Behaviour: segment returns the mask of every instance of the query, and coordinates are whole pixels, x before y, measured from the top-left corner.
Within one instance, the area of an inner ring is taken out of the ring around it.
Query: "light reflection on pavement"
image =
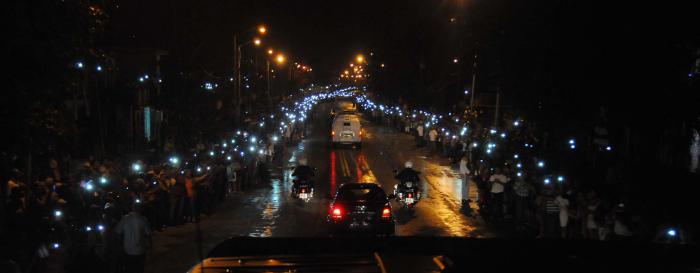
[[[393,212],[397,218],[396,236],[452,236],[491,237],[479,219],[467,217],[460,212],[461,202],[461,189],[459,178],[449,165],[434,157],[424,157],[428,153],[423,149],[416,149],[412,137],[402,133],[394,132],[385,127],[364,122],[365,132],[362,148],[358,150],[349,148],[330,149],[328,139],[329,123],[322,115],[329,112],[320,109],[305,139],[296,145],[286,147],[284,165],[271,169],[272,179],[269,184],[236,195],[219,206],[216,213],[200,222],[203,237],[203,254],[225,239],[234,236],[267,237],[328,237],[325,221],[331,196],[342,183],[367,182],[376,183],[390,193],[397,182],[394,178],[393,170],[402,167],[404,162],[410,159],[422,174],[421,187],[424,191],[424,196],[417,204],[413,212],[400,211],[398,202],[392,201]],[[153,253],[149,254],[147,272],[184,272],[197,260],[195,235],[193,224],[172,228],[155,236]],[[304,203],[290,197],[292,169],[300,157],[306,157],[310,165],[318,169],[315,194],[310,202]],[[477,187],[471,186],[472,192]]]

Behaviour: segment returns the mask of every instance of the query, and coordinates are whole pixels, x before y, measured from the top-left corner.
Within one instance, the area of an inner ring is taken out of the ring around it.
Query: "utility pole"
[[[271,70],[270,65],[270,61],[268,58],[266,63],[267,83],[267,92],[268,106],[270,111],[272,111],[273,107],[272,105],[271,90],[270,71]]]
[[[234,107],[234,119],[237,125],[239,123],[241,102],[239,90],[237,88],[239,84],[240,71],[239,60],[238,40],[236,34],[234,34],[234,74],[235,80],[233,86],[233,92],[232,97],[233,101],[232,104]]]
[[[500,82],[497,87],[496,100],[494,120],[494,127],[497,127],[498,125],[498,121],[500,106],[500,100],[501,86]]]
[[[156,50],[155,56],[156,60],[156,73],[154,81],[155,80],[156,93],[159,97],[161,90],[161,56],[167,55],[168,54],[166,51],[162,50]]]
[[[236,70],[237,75],[236,78],[237,78],[236,83],[237,109],[237,117],[236,121],[239,125],[241,121],[241,107],[242,103],[241,88],[241,49],[239,44],[236,50],[237,69],[236,67]]]
[[[98,153],[100,156],[104,156],[106,154],[104,137],[105,135],[103,123],[102,112],[100,85],[100,73],[95,74],[95,96],[97,112],[97,123],[99,135],[99,148]]]
[[[475,95],[476,87],[476,80],[477,66],[477,62],[478,54],[476,53],[474,54],[473,63],[473,73],[472,78],[471,91],[470,108],[473,108],[474,106]]]

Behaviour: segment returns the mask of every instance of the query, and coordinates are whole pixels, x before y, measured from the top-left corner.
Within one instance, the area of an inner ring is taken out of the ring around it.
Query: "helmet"
[[[410,161],[406,161],[405,163],[405,167],[407,168],[411,168],[413,167],[413,163]]]
[[[307,165],[307,161],[306,158],[301,158],[298,160],[298,164],[301,165]]]

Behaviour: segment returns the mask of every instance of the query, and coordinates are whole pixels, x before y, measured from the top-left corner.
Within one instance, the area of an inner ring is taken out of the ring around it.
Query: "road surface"
[[[286,148],[283,165],[272,167],[272,179],[269,184],[252,190],[237,194],[219,206],[215,214],[203,218],[200,224],[202,239],[201,253],[205,255],[213,247],[226,238],[237,236],[266,237],[319,237],[328,236],[325,220],[329,208],[330,196],[338,186],[344,183],[367,182],[380,184],[387,192],[391,192],[395,183],[393,170],[401,168],[406,160],[414,161],[414,168],[421,171],[423,181],[421,187],[425,193],[423,199],[417,204],[413,213],[399,212],[397,203],[392,201],[397,219],[396,236],[438,236],[493,237],[480,219],[468,217],[461,213],[461,181],[447,159],[430,155],[425,148],[417,148],[411,136],[387,127],[363,120],[365,135],[361,149],[345,148],[331,148],[329,140],[330,133],[329,104],[319,104],[313,113],[313,119],[307,122],[307,134],[303,141]],[[184,272],[197,262],[199,255],[195,225],[190,223],[186,226],[171,228],[154,236],[154,248],[148,255],[147,272]],[[306,157],[310,165],[318,169],[316,193],[310,202],[304,203],[290,197],[291,171],[300,157]],[[476,187],[472,185],[470,196],[474,200]]]

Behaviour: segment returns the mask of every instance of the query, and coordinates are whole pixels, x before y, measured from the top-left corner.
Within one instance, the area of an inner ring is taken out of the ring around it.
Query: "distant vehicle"
[[[334,199],[331,203],[330,209],[327,219],[330,233],[334,235],[352,234],[389,235],[394,235],[395,231],[395,225],[389,198],[385,192],[378,184],[370,183],[349,183],[341,185],[336,194]]]
[[[339,100],[334,102],[331,110],[330,115],[331,119],[333,119],[337,116],[345,114],[359,114],[356,102],[347,100]]]
[[[345,144],[353,145],[359,148],[361,147],[362,140],[363,134],[360,118],[358,115],[350,114],[343,114],[335,117],[332,124],[331,133],[331,137],[332,144],[333,146]]]
[[[344,100],[338,100],[340,101],[336,101],[334,108],[335,113],[336,112],[353,112],[357,111],[357,106],[356,102],[352,101]]]

